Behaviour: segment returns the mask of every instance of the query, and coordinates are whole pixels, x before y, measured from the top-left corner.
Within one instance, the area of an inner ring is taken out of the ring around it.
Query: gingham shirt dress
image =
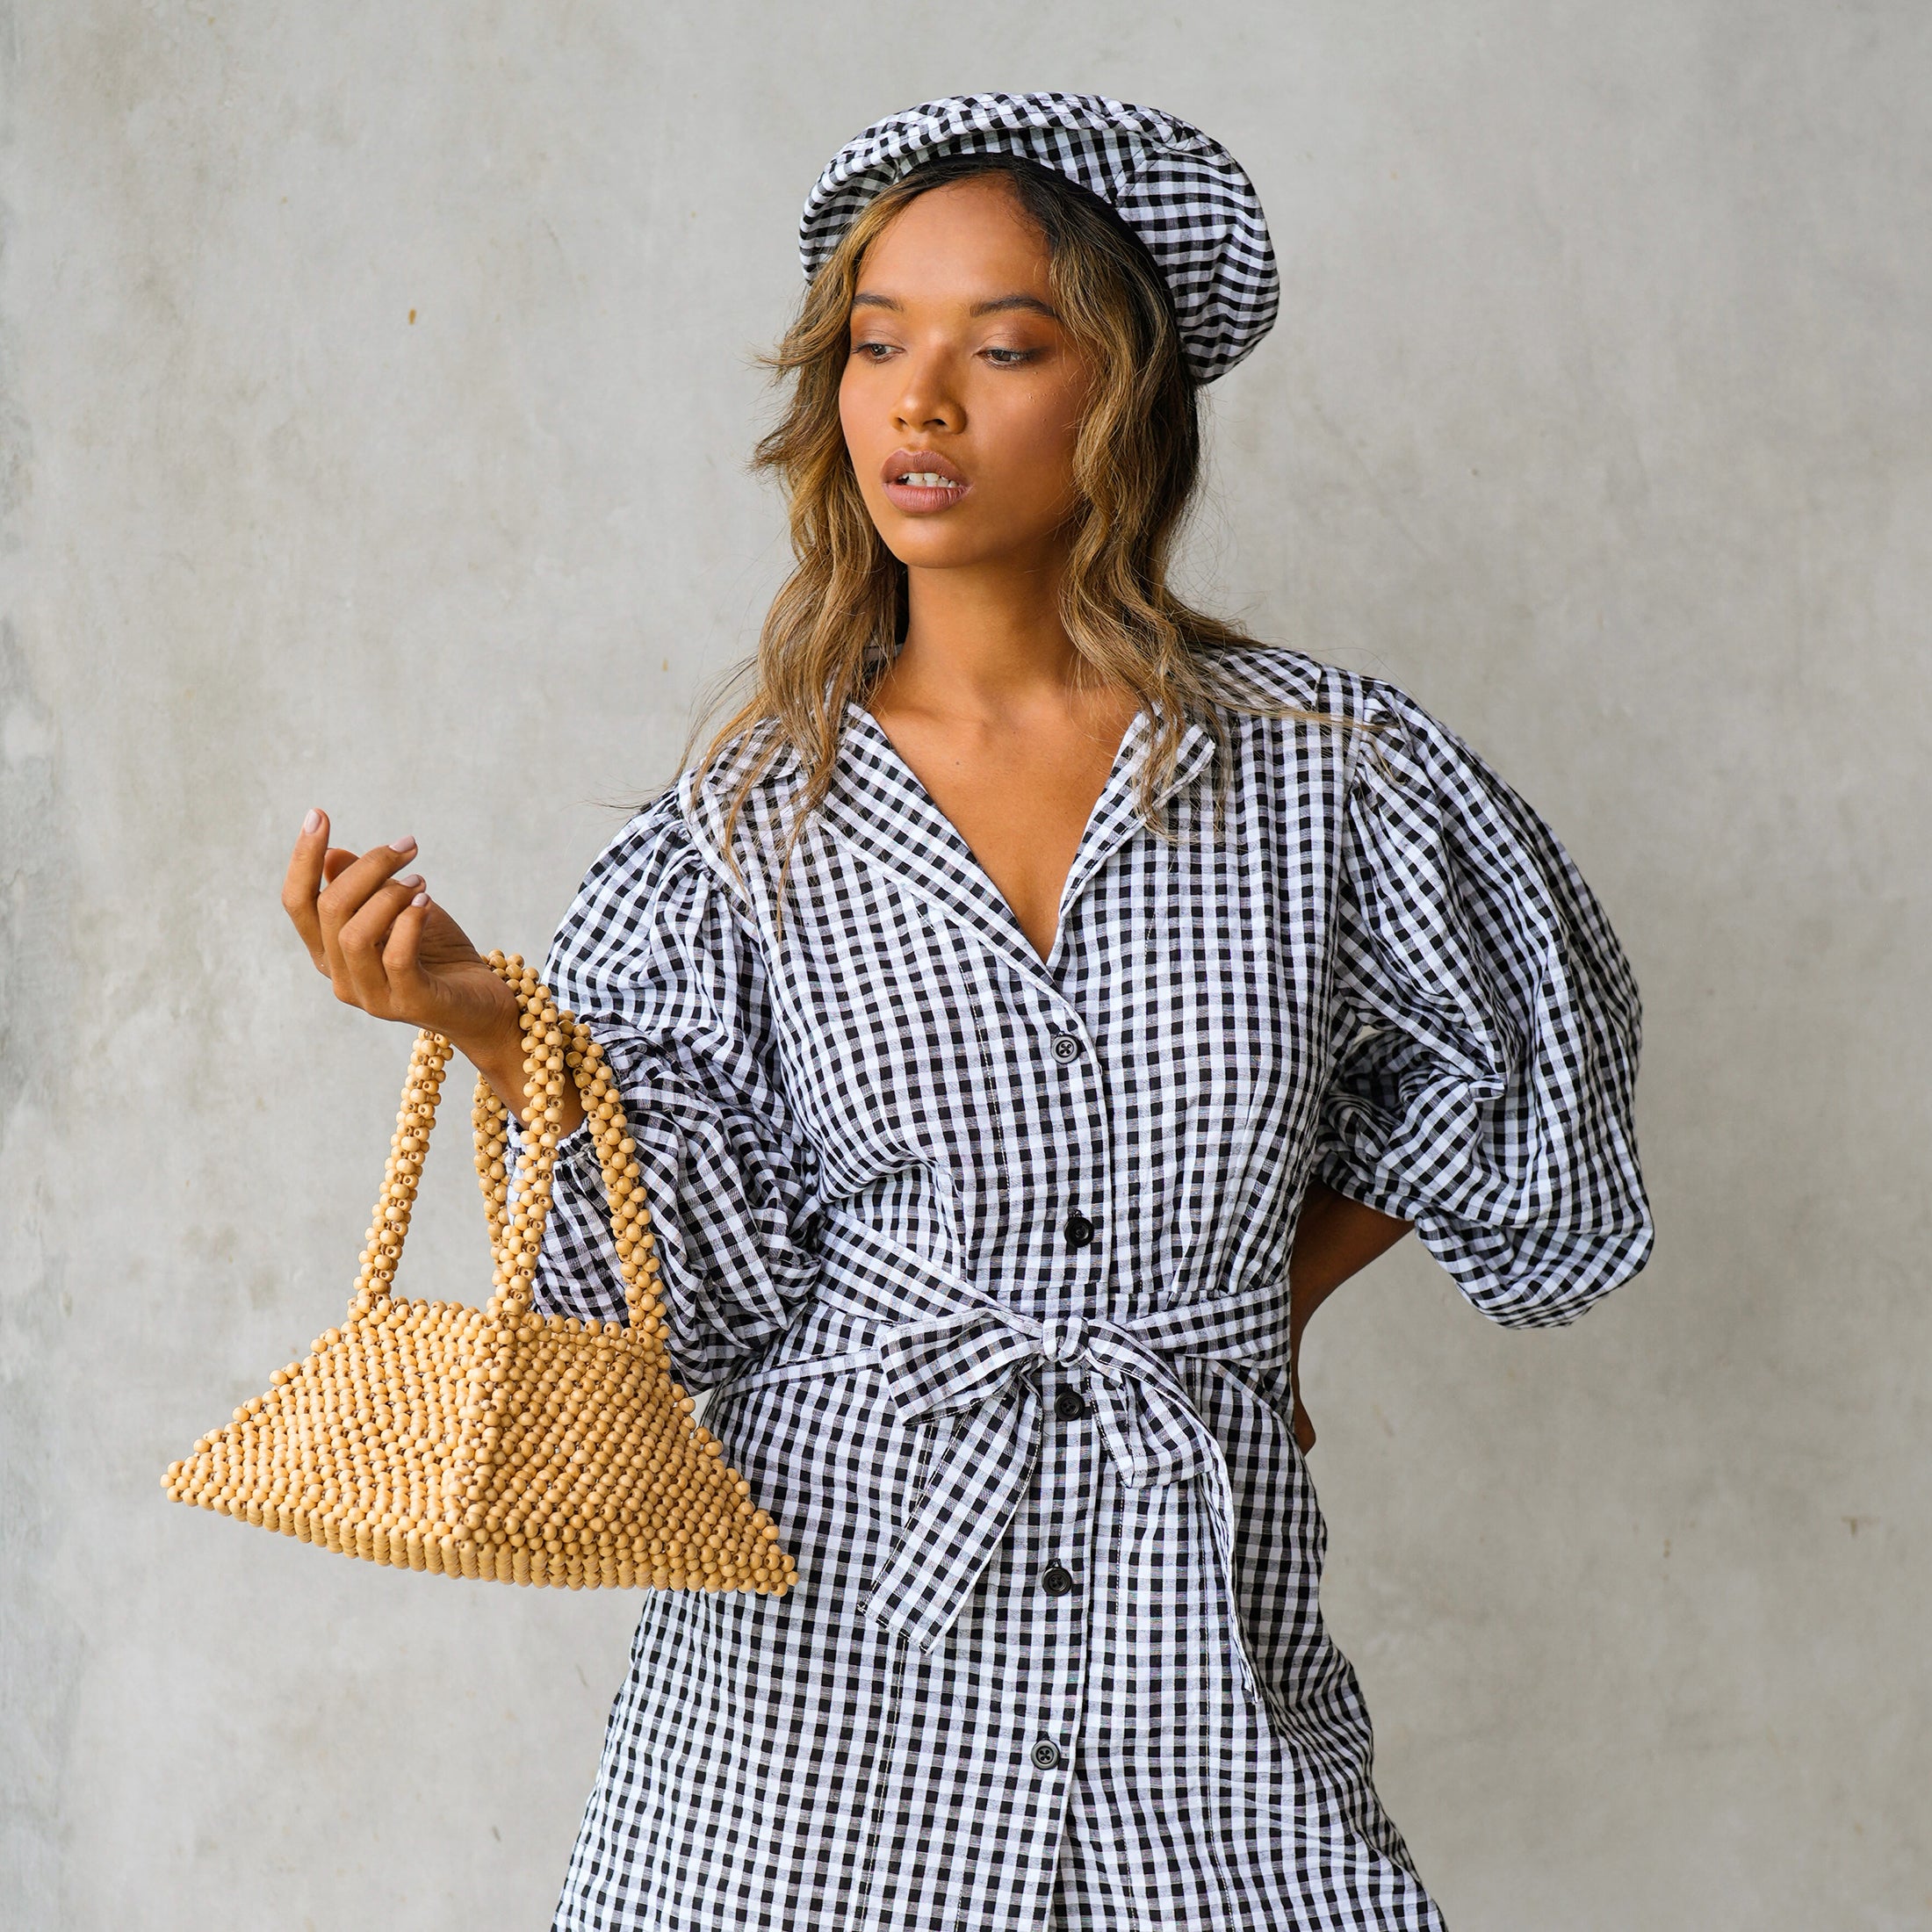
[[[782,931],[775,925],[775,855],[801,772],[788,750],[760,778],[735,834],[745,883],[723,862],[723,809],[735,767],[681,779],[632,820],[592,869],[553,945],[548,977],[604,1044],[622,1084],[659,1235],[673,1365],[799,1564],[790,1593],[648,1592],[554,1925],[674,1932],[986,1932],[992,1928],[1439,1928],[1443,1922],[1373,1787],[1368,1713],[1317,1607],[1325,1530],[1291,1424],[1287,1259],[1308,1181],[1407,1219],[1478,1309],[1510,1327],[1565,1323],[1643,1265],[1653,1239],[1631,1121],[1640,1011],[1629,966],[1595,898],[1548,827],[1464,743],[1389,684],[1256,645],[1229,653],[1246,681],[1301,706],[1377,722],[1373,734],[1227,710],[1236,758],[1223,832],[1213,834],[1210,732],[1191,724],[1166,792],[1178,847],[1139,821],[1134,794],[1152,727],[1136,713],[1078,846],[1046,960],[869,710],[849,704],[832,790],[794,851]],[[541,1306],[610,1319],[624,1305],[583,1130],[564,1142],[537,1289]]]

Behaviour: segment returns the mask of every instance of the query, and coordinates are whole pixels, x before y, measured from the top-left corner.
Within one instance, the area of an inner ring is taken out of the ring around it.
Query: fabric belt
[[[1042,1362],[1085,1372],[1098,1433],[1123,1481],[1133,1489],[1208,1477],[1205,1494],[1239,1669],[1251,1694],[1263,1702],[1234,1584],[1232,1491],[1224,1452],[1170,1363],[1176,1356],[1259,1365],[1286,1363],[1289,1344],[1289,1291],[1287,1278],[1121,1322],[1079,1314],[1038,1320],[1006,1306],[887,1236],[834,1214],[825,1223],[825,1275],[819,1299],[861,1318],[895,1324],[869,1347],[757,1369],[716,1388],[715,1396],[873,1366],[883,1371],[901,1420],[911,1424],[952,1414],[960,1419],[936,1451],[921,1500],[890,1550],[861,1608],[875,1621],[931,1652],[952,1627],[1009,1531],[1042,1451],[1042,1412],[1035,1368]]]

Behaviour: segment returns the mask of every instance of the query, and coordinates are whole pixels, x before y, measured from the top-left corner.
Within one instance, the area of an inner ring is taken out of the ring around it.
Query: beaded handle
[[[601,1048],[583,1024],[564,1011],[521,956],[493,952],[487,960],[518,998],[527,1089],[542,1096],[528,1103],[513,1194],[505,1164],[508,1144],[508,1111],[487,1078],[479,1076],[472,1109],[477,1171],[487,1211],[495,1272],[487,1315],[493,1322],[514,1321],[531,1309],[533,1275],[551,1202],[564,1080],[575,1081],[599,1156],[603,1188],[624,1289],[629,1327],[663,1336],[667,1332],[658,1293],[660,1268],[634,1143],[628,1133],[616,1082]],[[452,1048],[448,1037],[424,1028],[415,1042],[382,1188],[378,1195],[350,1308],[352,1318],[391,1294]]]

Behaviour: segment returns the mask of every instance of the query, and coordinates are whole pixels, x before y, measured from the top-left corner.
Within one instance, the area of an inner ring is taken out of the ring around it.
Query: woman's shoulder
[[[686,766],[669,789],[686,833],[703,859],[726,880],[734,898],[743,903],[745,871],[783,847],[806,776],[803,762],[777,716],[768,715],[716,743]]]
[[[1404,689],[1388,680],[1286,646],[1246,641],[1216,647],[1208,654],[1226,697],[1223,715],[1242,746],[1240,761],[1272,770],[1283,782],[1306,789],[1319,768],[1330,774],[1327,782],[1354,794],[1364,772],[1373,769],[1387,780],[1404,773],[1411,782],[1418,776],[1424,748],[1460,743]]]
[[[1249,638],[1239,642],[1202,647],[1200,653],[1219,682],[1228,690],[1230,707],[1239,710],[1243,696],[1361,726],[1418,710],[1409,695],[1383,679],[1317,658],[1293,647]]]
[[[623,953],[654,940],[690,943],[721,920],[742,927],[753,904],[743,868],[779,817],[778,806],[797,785],[797,763],[783,746],[761,768],[758,755],[771,741],[775,721],[767,719],[714,746],[711,758],[696,757],[631,812],[592,861],[555,941],[561,953]],[[727,833],[740,862],[737,870],[726,861]],[[732,802],[742,785],[745,792],[734,823]]]
[[[1418,700],[1409,689],[1388,678],[1325,661],[1287,646],[1246,642],[1214,649],[1212,658],[1266,701],[1291,705],[1358,729],[1349,732],[1357,756],[1373,748],[1369,762],[1387,774],[1392,765],[1446,771],[1465,766],[1492,777],[1485,762],[1460,732]]]

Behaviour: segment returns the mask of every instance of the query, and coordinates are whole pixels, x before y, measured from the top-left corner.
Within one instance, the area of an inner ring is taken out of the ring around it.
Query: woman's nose
[[[905,380],[894,413],[899,425],[909,429],[956,429],[962,426],[963,415],[941,359],[907,359]]]

